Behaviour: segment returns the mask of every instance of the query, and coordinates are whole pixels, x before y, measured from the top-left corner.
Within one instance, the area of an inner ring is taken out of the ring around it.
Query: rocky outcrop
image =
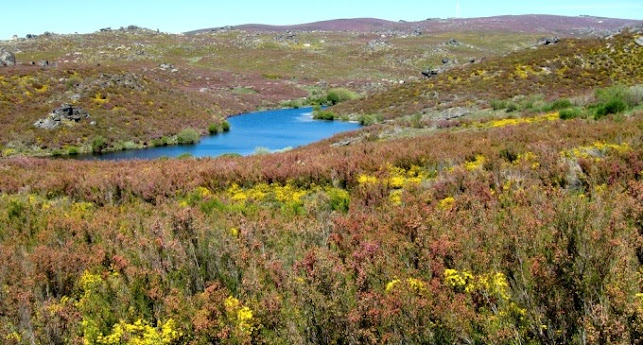
[[[546,45],[555,44],[559,42],[561,40],[557,37],[552,37],[548,38],[542,38],[539,40],[537,44],[540,45]]]
[[[102,89],[106,89],[116,87],[121,88],[125,88],[139,91],[144,89],[141,78],[135,74],[127,73],[122,74],[101,74],[100,77],[90,83],[89,90]]]
[[[34,123],[34,126],[42,129],[51,130],[56,128],[67,122],[68,123],[74,123],[79,122],[90,117],[89,113],[88,113],[81,108],[75,106],[71,104],[64,104],[58,108],[53,111],[45,118],[41,119]]]
[[[174,73],[178,72],[178,69],[174,66],[171,64],[167,63],[163,63],[159,65],[159,69],[163,71],[170,71]]]
[[[635,39],[635,43],[639,46],[643,46],[643,37],[639,37]]]
[[[0,67],[14,66],[16,64],[16,60],[15,55],[11,52],[3,48],[0,48]]]
[[[422,75],[428,78],[434,77],[443,72],[443,70],[439,68],[434,68],[432,69],[428,69],[421,72]]]
[[[472,110],[468,108],[458,107],[454,108],[450,108],[441,112],[440,113],[436,118],[438,120],[450,120],[459,118],[472,113]]]

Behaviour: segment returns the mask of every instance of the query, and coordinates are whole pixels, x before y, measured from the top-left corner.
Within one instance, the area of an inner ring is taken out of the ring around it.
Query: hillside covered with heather
[[[573,31],[597,18],[561,18],[550,31],[515,32],[514,17],[472,20],[491,29],[476,31],[422,28],[418,34],[416,24],[366,20],[315,27],[233,27],[174,35],[140,29],[106,30],[88,35],[52,35],[1,43],[14,51],[18,64],[0,70],[0,344],[523,344],[642,344],[643,335],[643,110],[643,28],[605,19],[597,28],[612,31],[604,36]],[[363,128],[278,154],[118,161],[86,161],[36,157],[94,151],[99,137],[101,151],[178,144],[181,129],[206,134],[213,124],[219,130],[227,117],[252,110],[307,105],[329,105],[315,110],[315,117],[336,121],[358,120]],[[43,128],[33,125],[62,104],[77,110],[59,125]],[[524,25],[554,20],[548,17],[527,17]],[[488,23],[507,20],[504,31]]]

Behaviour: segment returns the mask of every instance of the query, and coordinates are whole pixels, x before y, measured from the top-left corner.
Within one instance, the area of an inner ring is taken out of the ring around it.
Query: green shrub
[[[296,109],[300,108],[305,101],[303,101],[299,99],[295,100],[290,100],[282,102],[281,102],[280,106],[286,108],[292,108]]]
[[[350,204],[350,197],[349,193],[345,190],[336,188],[333,188],[328,191],[328,196],[330,200],[330,206],[332,210],[341,212],[345,213],[348,212]]]
[[[132,141],[127,141],[123,143],[123,148],[127,150],[135,149],[139,148],[139,145]]]
[[[221,155],[218,157],[233,158],[244,157],[241,154],[237,153],[225,153]]]
[[[367,114],[365,115],[361,115],[359,119],[360,124],[364,126],[368,126],[373,125],[379,122],[378,119],[378,115],[371,114]]]
[[[67,149],[67,153],[70,155],[75,155],[79,154],[79,148],[75,146],[71,146]]]
[[[524,110],[535,111],[539,111],[543,107],[544,101],[544,96],[541,94],[533,94],[535,95],[524,96],[520,96],[513,99],[518,103],[520,108]]]
[[[103,137],[99,135],[94,137],[91,142],[92,152],[96,152],[97,153],[101,152],[107,148],[107,140]]]
[[[607,103],[601,104],[597,107],[596,112],[596,117],[599,118],[611,114],[618,114],[625,111],[628,107],[624,100],[620,99],[611,99]]]
[[[490,102],[490,106],[491,106],[493,110],[501,110],[507,108],[507,104],[508,102],[504,100],[491,100]]]
[[[189,153],[183,153],[178,156],[177,155],[177,159],[184,159],[193,158],[193,155]]]
[[[180,144],[192,144],[196,143],[200,141],[200,134],[195,130],[191,128],[187,128],[182,130],[177,134],[177,143]]]
[[[208,132],[212,135],[217,134],[219,133],[220,129],[219,125],[215,123],[211,123],[208,128]]]
[[[314,119],[321,120],[335,120],[336,116],[335,115],[332,111],[321,110],[319,111],[314,112],[313,117]]]
[[[226,132],[230,131],[230,125],[228,121],[227,120],[223,120],[225,121],[221,122],[221,128],[222,132]]]
[[[156,138],[151,140],[150,146],[155,147],[166,146],[169,144],[169,140],[167,137],[163,137],[161,138]]]
[[[599,103],[595,105],[596,110],[595,113],[595,117],[598,118],[611,114],[618,114],[625,111],[636,104],[629,104],[630,98],[629,88],[619,85],[615,86],[603,89],[598,89],[596,92],[596,97],[599,101]]]
[[[331,89],[328,93],[326,97],[327,103],[334,105],[343,102],[355,99],[359,96],[354,92],[350,90],[343,88],[337,88],[335,89]]]
[[[577,107],[573,107],[575,108],[571,108],[560,110],[559,114],[559,118],[563,120],[567,120],[577,118],[582,116],[583,114],[582,109]]]
[[[573,106],[572,102],[568,99],[559,99],[554,101],[550,104],[545,107],[544,110],[547,111],[559,110],[573,107]]]
[[[508,102],[507,101],[506,112],[513,112],[519,110],[519,107],[517,103],[513,102]]]

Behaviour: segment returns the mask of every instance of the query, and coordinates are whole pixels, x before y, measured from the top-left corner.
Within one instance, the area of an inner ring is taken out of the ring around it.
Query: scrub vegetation
[[[516,344],[641,344],[643,333],[643,101],[640,69],[643,47],[633,45],[635,34],[626,32],[609,39],[564,39],[556,46],[544,46],[452,70],[426,80],[387,86],[387,90],[333,90],[348,85],[306,89],[309,96],[339,104],[318,112],[361,120],[364,128],[303,147],[272,153],[258,147],[257,155],[127,161],[83,161],[35,158],[21,155],[26,138],[47,137],[47,145],[76,152],[142,145],[132,136],[159,145],[195,142],[203,134],[229,130],[223,117],[233,106],[208,102],[211,93],[192,90],[183,72],[155,71],[168,74],[166,81],[142,72],[135,80],[146,89],[92,89],[78,101],[98,123],[94,126],[82,122],[50,133],[26,128],[34,119],[3,122],[0,190],[0,344]],[[0,70],[0,82],[12,84],[0,105],[2,117],[9,118],[8,109],[45,109],[54,90],[76,83],[91,85],[98,69],[119,75],[123,65],[86,70],[25,68]],[[240,41],[226,40],[241,33],[220,33],[226,43],[193,46],[183,43],[145,52],[176,52],[175,58],[207,69],[220,58],[198,50],[231,48],[241,51],[296,49],[324,61],[326,48],[348,66],[338,66],[337,76],[364,71],[350,68],[351,56],[340,54],[353,39],[337,33],[322,34],[344,43],[328,47],[316,40],[308,47],[271,40],[262,34]],[[265,59],[262,79],[290,85],[294,71],[288,62]],[[140,118],[120,127],[109,119],[120,111]],[[78,78],[60,85],[24,81],[31,75],[53,80]],[[258,94],[231,92],[249,105]],[[384,56],[376,54],[375,64],[388,74]],[[164,35],[145,34],[148,40],[170,40]],[[198,36],[181,38],[184,42],[206,40]],[[230,74],[244,70],[228,64]],[[322,33],[307,33],[301,36],[319,38]],[[203,115],[185,115],[186,108]],[[70,136],[72,128],[85,139]]]

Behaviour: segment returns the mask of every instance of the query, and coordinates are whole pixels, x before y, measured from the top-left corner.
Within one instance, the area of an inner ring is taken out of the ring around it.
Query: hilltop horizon
[[[430,31],[460,31],[493,29],[511,31],[525,31],[527,27],[532,26],[531,32],[553,32],[558,30],[569,31],[582,29],[584,24],[603,29],[616,30],[643,23],[643,19],[616,18],[585,15],[571,16],[547,14],[514,14],[477,17],[470,17],[428,18],[416,21],[399,20],[395,21],[373,17],[338,18],[292,24],[268,24],[260,22],[197,28],[180,32],[169,32],[133,23],[125,26],[115,27],[111,26],[96,28],[91,31],[70,33],[51,31],[29,33],[24,36],[35,35],[35,36],[47,33],[63,35],[80,35],[89,34],[106,30],[123,30],[129,28],[137,28],[171,34],[192,34],[227,29],[255,31],[367,31],[423,29]],[[499,20],[519,19],[530,18],[538,22],[516,21],[512,23],[520,27],[510,26],[499,22]],[[554,17],[565,22],[549,23]],[[460,23],[463,27],[453,27],[450,23]],[[14,35],[8,39],[23,38],[23,36]],[[547,27],[535,27],[547,23]]]
[[[46,32],[54,32],[63,34],[80,33],[89,33],[104,27],[120,28],[132,24],[169,33],[179,33],[208,27],[235,26],[257,23],[267,25],[294,25],[346,18],[376,18],[396,22],[400,20],[415,22],[430,18],[460,18],[464,19],[511,15],[543,14],[547,15],[576,16],[586,15],[596,17],[641,20],[643,4],[629,1],[612,4],[606,4],[601,1],[569,1],[562,5],[553,1],[545,1],[534,4],[528,4],[505,1],[488,2],[483,4],[466,0],[459,0],[437,4],[433,3],[418,3],[413,0],[399,0],[393,5],[385,3],[368,4],[357,2],[346,3],[335,0],[329,0],[322,6],[312,6],[288,0],[277,3],[236,2],[232,3],[206,3],[190,0],[175,3],[169,1],[159,4],[145,1],[129,2],[118,0],[105,4],[95,4],[74,0],[56,6],[41,0],[34,0],[29,4],[37,11],[27,11],[18,3],[8,3],[3,8],[6,20],[0,31],[0,39],[8,39],[15,35],[20,37]],[[154,16],[147,15],[151,4],[154,8]]]

